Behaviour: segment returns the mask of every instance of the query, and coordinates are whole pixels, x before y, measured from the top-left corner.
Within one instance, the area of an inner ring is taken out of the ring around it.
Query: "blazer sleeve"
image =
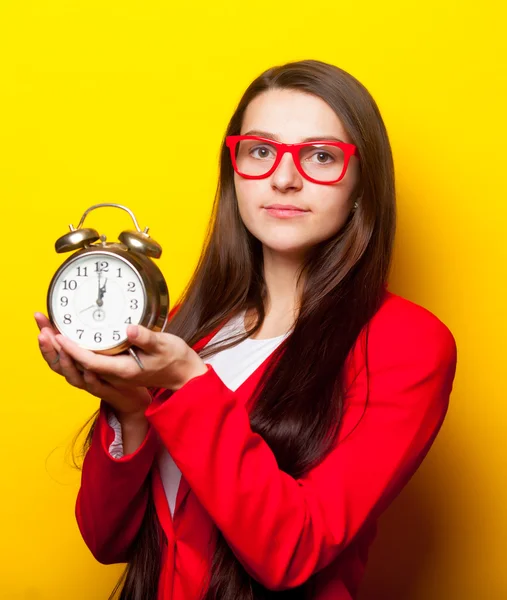
[[[139,530],[145,513],[149,492],[149,483],[148,476],[156,455],[158,444],[155,431],[151,427],[139,448],[134,453],[115,459],[108,451],[115,437],[114,429],[108,423],[109,410],[105,402],[101,401],[99,414],[94,430],[91,444],[85,456],[82,469],[81,484],[76,501],[75,514],[82,537],[95,558],[103,564],[109,564],[128,561],[130,548]]]
[[[225,386],[210,364],[206,373],[191,380],[164,401],[155,399],[145,413],[192,489],[250,575],[270,590],[281,590],[299,586],[334,560],[354,538],[367,521],[377,517],[408,481],[428,451],[444,419],[456,369],[456,346],[453,336],[446,326],[428,311],[422,310],[397,319],[384,317],[371,324],[368,347],[362,352],[359,343],[351,353],[348,372],[350,381],[340,436],[333,449],[320,464],[297,480],[279,469],[274,455],[264,440],[251,430],[247,409],[237,395]],[[367,356],[369,377],[365,377]],[[319,399],[308,398],[309,404]]]

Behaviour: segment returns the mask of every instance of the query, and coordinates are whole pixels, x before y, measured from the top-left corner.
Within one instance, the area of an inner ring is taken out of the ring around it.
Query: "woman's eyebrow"
[[[249,135],[262,137],[274,140],[280,142],[280,138],[275,134],[259,130],[251,130],[241,135]],[[327,141],[335,141],[345,143],[342,139],[329,135],[322,136],[309,137],[302,140],[302,142]]]

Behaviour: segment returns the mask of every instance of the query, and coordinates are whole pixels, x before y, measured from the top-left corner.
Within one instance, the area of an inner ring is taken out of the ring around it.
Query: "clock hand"
[[[96,307],[96,303],[92,305],[78,312],[81,312],[79,313],[86,312],[84,311],[91,309],[89,308],[93,308]]]
[[[101,290],[101,272],[99,269],[98,274],[98,297],[96,301],[96,303],[99,307],[103,305]]]
[[[107,277],[104,282],[104,285],[100,288],[99,293],[101,299],[104,295],[106,291]]]
[[[106,277],[104,284],[99,290],[99,297],[98,302],[99,306],[102,306],[103,304],[103,298],[106,291],[107,278]]]

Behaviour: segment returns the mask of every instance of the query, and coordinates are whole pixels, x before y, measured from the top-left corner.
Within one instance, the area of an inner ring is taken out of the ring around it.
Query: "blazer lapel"
[[[190,486],[185,478],[182,473],[178,489],[175,504],[173,519],[173,521],[182,503],[188,494],[190,490]],[[209,334],[194,344],[192,347],[195,352],[198,352],[203,349],[206,344],[212,339],[221,328],[220,326],[213,331]]]
[[[253,393],[259,381],[266,369],[275,351],[274,349],[260,365],[240,386],[235,392],[245,403],[248,410],[250,410]],[[186,479],[182,474],[176,498],[174,513],[174,518],[191,489]],[[216,330],[195,344],[193,348],[196,352],[202,349],[212,338],[216,334],[220,328],[217,328]]]

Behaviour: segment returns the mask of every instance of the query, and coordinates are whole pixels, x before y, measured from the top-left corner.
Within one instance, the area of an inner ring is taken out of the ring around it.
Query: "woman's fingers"
[[[82,376],[84,381],[85,389],[91,394],[100,398],[108,398],[115,395],[116,390],[110,385],[96,374],[92,372],[87,370],[83,370]]]
[[[57,333],[46,316],[41,313],[35,313],[35,319],[40,331],[38,338],[40,350],[43,357],[53,371],[65,378],[68,383],[74,387],[85,390],[91,394],[100,398],[105,396],[116,395],[113,387],[93,373],[84,369],[81,365],[74,360],[72,356],[63,349],[61,345],[56,339]]]
[[[58,352],[54,346],[48,334],[44,330],[38,336],[40,350],[44,358],[52,370],[60,374],[61,373],[60,366],[60,356]]]
[[[85,390],[96,397],[104,398],[123,412],[138,411],[145,408],[151,400],[149,393],[144,388],[144,393],[139,389],[126,384],[125,380],[137,373],[139,369],[132,358],[128,356],[114,357],[99,355],[80,347],[70,340],[59,335],[46,316],[42,313],[37,312],[34,316],[40,332],[38,338],[40,350],[46,362],[53,371],[65,378],[68,383],[74,387]],[[143,356],[143,351],[137,351]]]
[[[52,329],[52,326],[49,320],[43,313],[37,312],[33,315],[39,328],[39,330],[41,330],[45,327]]]
[[[35,313],[34,317],[41,333],[42,334],[49,339],[49,340],[58,353],[60,349],[60,345],[56,339],[57,332],[52,325],[47,317],[42,313]]]
[[[37,321],[42,329],[38,337],[40,349],[43,357],[54,372],[63,376],[70,385],[83,390],[99,398],[103,398],[117,410],[124,413],[138,412],[145,409],[151,401],[151,396],[145,388],[138,388],[126,385],[124,379],[112,377],[120,385],[117,389],[114,384],[101,378],[98,374],[86,369],[58,344],[53,330],[45,325],[45,321],[41,319]]]
[[[80,389],[85,389],[86,385],[82,375],[71,358],[62,348],[59,353],[60,372],[65,378],[69,384]]]
[[[38,337],[40,350],[44,358],[52,370],[62,376],[72,385],[84,390],[85,384],[84,380],[72,358],[63,350],[56,340],[53,332],[48,327],[43,327]]]
[[[41,335],[42,335],[51,342],[56,351],[59,352],[61,346],[56,339],[57,332],[55,330],[42,314],[45,320],[36,321],[40,329],[39,340]]]
[[[79,346],[71,340],[60,335],[58,335],[55,339],[75,361],[80,363],[86,369],[108,378],[112,376],[127,380],[139,373],[139,368],[132,357],[125,355],[108,356],[100,355]]]
[[[124,386],[119,389],[105,381],[95,373],[85,370],[83,376],[86,391],[95,396],[104,400],[114,409],[119,413],[128,414],[138,413],[145,410],[151,402],[151,396],[145,388],[128,387]]]

